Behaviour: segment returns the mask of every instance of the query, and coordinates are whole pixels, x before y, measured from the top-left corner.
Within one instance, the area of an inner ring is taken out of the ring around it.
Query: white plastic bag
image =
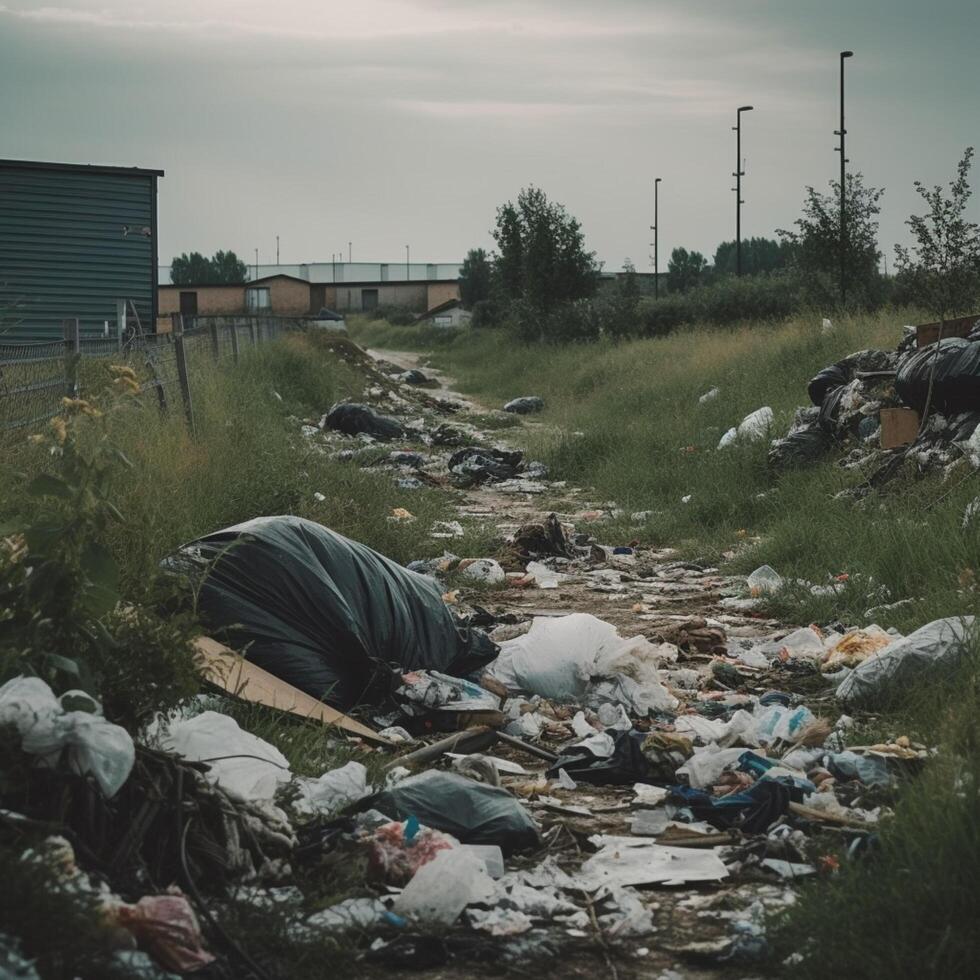
[[[974,616],[947,618],[933,621],[905,637],[897,640],[862,662],[846,676],[837,689],[836,697],[852,705],[870,699],[890,688],[910,687],[919,683],[930,670],[937,667],[951,667],[968,652],[974,625]]]
[[[288,782],[291,777],[288,761],[278,749],[261,739],[241,729],[231,717],[212,711],[207,711],[191,718],[174,722],[161,739],[161,748],[193,761],[216,760],[210,762],[207,777],[227,792],[244,800],[271,800],[280,784]]]
[[[751,413],[742,420],[736,428],[729,429],[722,437],[717,448],[723,448],[737,441],[748,442],[754,442],[767,438],[774,421],[774,417],[771,407],[765,406]]]
[[[663,646],[651,644],[645,637],[622,638],[614,626],[588,614],[577,613],[555,618],[536,617],[528,633],[514,639],[501,642],[501,655],[488,669],[490,674],[513,690],[561,701],[573,701],[597,708],[604,703],[621,705],[634,715],[645,716],[654,711],[672,710],[678,704],[660,682],[657,665],[664,655]]]
[[[756,596],[777,591],[784,583],[783,579],[770,565],[763,565],[758,568],[747,577],[747,584],[752,595]]]
[[[293,804],[297,811],[304,814],[319,814],[328,815],[371,794],[373,790],[367,779],[367,771],[364,765],[354,760],[339,768],[323,774],[318,778],[302,777],[295,778],[301,793]]]
[[[459,847],[440,852],[418,870],[395,901],[394,912],[428,926],[448,926],[453,924],[467,904],[489,901],[495,893],[495,888],[484,863],[473,851]]]
[[[462,576],[486,584],[499,584],[506,581],[506,574],[500,564],[495,559],[478,559],[469,563],[462,570]]]
[[[113,797],[129,777],[135,758],[135,748],[131,737],[126,730],[105,720],[97,701],[85,696],[95,711],[64,711],[62,703],[42,679],[34,677],[16,677],[0,687],[0,725],[10,725],[16,728],[21,737],[21,748],[29,754],[38,756],[54,766],[63,748],[69,747],[68,764],[79,775],[92,774],[107,797]],[[63,697],[76,701],[81,692],[68,692]]]

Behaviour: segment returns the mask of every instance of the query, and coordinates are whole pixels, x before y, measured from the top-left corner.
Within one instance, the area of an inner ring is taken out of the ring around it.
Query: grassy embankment
[[[547,405],[528,447],[552,466],[554,477],[592,486],[627,512],[656,512],[639,526],[625,518],[603,533],[603,540],[637,538],[715,560],[742,544],[725,570],[746,572],[766,562],[785,575],[823,584],[844,573],[849,577],[839,596],[819,598],[802,589],[784,591],[773,610],[798,623],[835,620],[862,626],[869,607],[906,598],[913,601],[874,619],[907,632],[937,617],[977,612],[975,576],[980,559],[980,529],[961,529],[965,505],[980,491],[975,472],[964,460],[948,478],[904,476],[860,505],[833,496],[870,475],[833,466],[834,460],[776,475],[767,468],[765,443],[716,451],[721,433],[764,404],[775,411],[777,435],[786,431],[796,407],[807,403],[806,382],[816,371],[856,349],[894,346],[915,314],[889,313],[845,319],[825,336],[813,318],[727,330],[691,330],[662,339],[562,348],[521,347],[501,332],[451,332],[358,323],[354,337],[377,348],[425,350],[430,364],[451,373],[462,390],[492,406],[524,393],[543,396]],[[980,867],[980,743],[975,730],[980,699],[975,659],[949,683],[925,685],[883,706],[869,726],[881,736],[909,735],[939,749],[922,774],[900,787],[896,818],[883,826],[878,853],[863,860],[843,861],[839,874],[810,886],[776,938],[775,972],[799,977],[944,977],[973,975],[980,963],[975,935]],[[812,952],[803,964],[780,968],[778,959],[804,947]],[[712,387],[721,388],[719,397],[701,406],[697,398]]]

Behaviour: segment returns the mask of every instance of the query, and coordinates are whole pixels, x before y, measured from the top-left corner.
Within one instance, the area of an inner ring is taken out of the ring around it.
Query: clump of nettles
[[[163,604],[128,604],[120,593],[118,562],[106,544],[110,524],[126,521],[113,502],[113,479],[133,464],[111,439],[111,419],[119,413],[134,410],[133,398],[141,390],[131,367],[113,367],[114,385],[99,404],[79,398],[63,398],[62,410],[44,431],[29,438],[44,454],[44,471],[23,480],[25,504],[20,515],[0,523],[0,683],[19,674],[40,675],[57,693],[78,687],[102,701],[107,718],[134,730],[158,712],[170,710],[199,689],[191,640],[195,625],[187,615],[162,614]]]

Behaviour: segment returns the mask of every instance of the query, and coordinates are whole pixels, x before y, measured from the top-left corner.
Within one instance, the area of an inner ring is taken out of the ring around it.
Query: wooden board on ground
[[[919,414],[910,408],[887,408],[880,411],[880,443],[882,449],[891,449],[910,444],[917,438],[920,422]]]
[[[393,746],[392,742],[382,737],[371,728],[305,693],[244,658],[226,646],[211,638],[202,636],[193,641],[202,661],[202,673],[205,679],[234,697],[253,703],[259,704],[303,718],[334,726],[379,745]]]
[[[916,325],[916,346],[920,348],[936,342],[939,338],[941,327],[943,338],[957,337],[964,338],[970,333],[976,323],[980,318],[980,314],[971,314],[973,315],[948,320],[944,323],[938,322]]]

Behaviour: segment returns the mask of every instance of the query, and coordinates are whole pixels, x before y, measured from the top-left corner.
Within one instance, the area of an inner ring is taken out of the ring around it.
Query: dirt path
[[[698,702],[749,699],[790,683],[786,676],[720,659],[734,639],[754,640],[781,635],[780,623],[725,608],[722,595],[732,584],[715,568],[680,560],[671,549],[656,550],[603,536],[611,508],[596,502],[590,490],[542,479],[540,492],[514,492],[502,484],[486,483],[457,494],[455,505],[461,521],[481,524],[501,540],[510,539],[523,524],[542,523],[554,513],[572,540],[585,547],[575,559],[544,559],[565,577],[555,588],[541,588],[516,577],[494,591],[461,590],[461,601],[479,604],[504,624],[585,612],[614,625],[623,637],[642,636],[655,644],[676,644],[676,662],[663,665],[662,674],[681,701],[680,712],[696,713]],[[752,968],[736,965],[742,955],[749,963],[762,910],[779,908],[792,898],[787,883],[773,873],[743,870],[736,850],[747,840],[736,833],[712,838],[733,870],[725,880],[629,889],[652,915],[652,928],[631,929],[627,915],[617,927],[616,901],[590,911],[586,928],[549,927],[507,938],[460,936],[455,965],[427,974],[445,980],[510,972],[528,976],[538,955],[558,957],[548,976],[660,977],[671,980],[750,976]],[[498,745],[493,753],[525,766],[530,775],[503,778],[503,784],[522,797],[544,831],[551,855],[568,868],[579,867],[595,847],[588,839],[600,834],[628,837],[641,810],[632,786],[578,784],[574,789],[542,782],[546,765],[523,752]],[[468,414],[484,417],[495,410],[454,391],[451,379],[429,367],[421,354],[373,349],[370,356],[406,371],[419,369],[439,384],[425,393],[465,404],[457,419],[465,423]],[[546,724],[534,741],[552,750],[577,740],[570,728],[575,708],[543,705]],[[494,446],[518,447],[527,430],[522,426],[482,432]],[[506,571],[516,576],[527,562],[505,551],[497,555]],[[683,846],[699,843],[677,828],[656,838],[661,845],[676,837]],[[712,676],[719,661],[731,667],[725,683]],[[747,943],[734,938],[733,921],[750,934]],[[635,721],[637,728],[660,729],[659,722]],[[399,962],[395,946],[390,963]]]

